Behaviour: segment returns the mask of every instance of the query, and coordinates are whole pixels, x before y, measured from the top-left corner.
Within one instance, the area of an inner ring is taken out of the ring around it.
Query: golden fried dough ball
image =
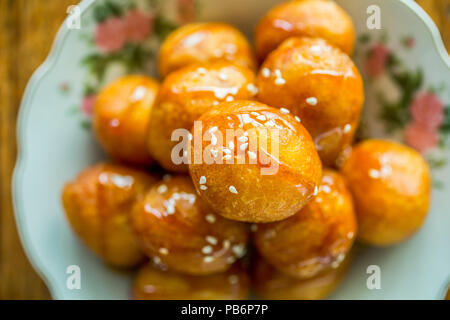
[[[135,299],[140,300],[239,300],[248,299],[250,278],[238,262],[225,272],[216,274],[199,276],[182,274],[162,269],[149,263],[141,268],[136,277],[133,287],[133,295]]]
[[[254,75],[251,70],[225,62],[215,62],[210,64],[200,65],[192,65],[171,73],[163,82],[150,118],[150,123],[148,135],[148,147],[153,157],[167,170],[179,172],[188,172],[188,163],[175,163],[171,152],[175,152],[173,148],[180,142],[171,140],[174,130],[182,128],[190,130],[195,122],[202,114],[221,101],[236,99],[250,99],[256,94],[254,83]]]
[[[259,89],[258,100],[271,106],[287,108],[300,119],[313,138],[317,149],[324,165],[333,166],[338,156],[352,141],[359,122],[364,96],[362,79],[357,69],[349,57],[337,48],[333,47],[323,40],[315,38],[290,38],[281,44],[276,50],[271,53],[262,66],[257,78]]]
[[[145,196],[135,208],[133,215],[133,225],[139,240],[145,253],[152,258],[155,263],[167,266],[170,270],[195,275],[205,275],[225,271],[238,259],[245,255],[249,232],[247,225],[225,219],[215,214],[197,194],[191,180],[188,176],[177,176],[168,178],[153,187]]]
[[[194,127],[193,133],[194,139],[193,158],[189,167],[190,173],[195,186],[201,195],[218,214],[230,219],[249,222],[269,222],[287,218],[302,208],[310,199],[320,183],[321,175],[321,163],[311,138],[305,128],[290,115],[284,114],[284,110],[273,108],[258,102],[242,100],[231,102],[225,102],[206,113],[200,118],[204,135],[203,144]]]
[[[351,196],[341,175],[331,169],[324,169],[322,179],[318,193],[310,202],[293,216],[281,221],[259,225],[254,235],[255,244],[259,252],[264,259],[279,270],[291,276],[301,279],[310,278],[336,267],[341,263],[351,247],[356,234],[356,220]]]
[[[106,164],[98,164],[82,171],[75,180],[66,184],[63,190],[62,199],[66,215],[72,228],[88,247],[109,264],[120,267],[133,267],[144,260],[144,256],[139,247],[132,230],[129,221],[130,213],[135,202],[153,184],[158,180],[150,174],[118,165]]]
[[[353,22],[347,13],[333,1],[302,0],[304,1],[290,1],[279,5],[270,10],[261,20],[258,25],[255,32],[255,42],[256,50],[259,60],[263,61],[270,52],[274,50],[285,40],[290,37],[297,36],[301,37],[303,36],[323,38],[346,53],[351,55],[353,51],[355,39],[355,32]]]
[[[254,70],[257,67],[252,49],[244,35],[238,30],[229,24],[221,23],[203,22],[205,23],[193,23],[185,25],[177,29],[168,36],[162,45],[159,54],[159,69],[162,76],[166,76],[170,73],[182,67],[195,63],[205,63],[220,60],[228,61]]]
[[[326,298],[338,285],[345,275],[348,268],[350,258],[346,258],[340,266],[335,269],[331,269],[312,278],[306,279],[300,279],[292,277],[281,272],[260,258],[255,261],[254,271],[252,275],[253,284],[258,298],[269,300],[318,300]]]
[[[110,156],[117,160],[132,164],[143,165],[147,165],[153,162],[148,151],[146,142],[147,130],[150,112],[154,102],[159,86],[158,82],[148,77],[136,75],[122,77],[107,86],[99,93],[96,101],[93,118],[93,128],[99,141],[102,146]]]
[[[404,240],[418,230],[423,223],[428,211],[430,203],[430,175],[427,163],[419,153],[409,147],[393,142],[373,139],[365,141],[354,147],[350,155],[344,162],[341,171],[347,180],[349,188],[353,196],[359,229],[357,238],[362,242],[372,245],[381,246],[393,245]]]

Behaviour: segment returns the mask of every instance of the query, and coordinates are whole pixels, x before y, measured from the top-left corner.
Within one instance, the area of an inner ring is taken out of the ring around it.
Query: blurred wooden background
[[[15,132],[16,118],[22,95],[28,80],[32,73],[43,61],[48,53],[57,30],[66,16],[66,10],[69,5],[76,4],[78,0],[0,0],[0,133],[0,299],[49,299],[50,296],[46,287],[32,268],[24,254],[18,237],[13,214],[11,195],[11,178],[16,158],[16,136]],[[450,49],[450,0],[418,0],[417,2],[432,16],[441,31],[448,50]]]

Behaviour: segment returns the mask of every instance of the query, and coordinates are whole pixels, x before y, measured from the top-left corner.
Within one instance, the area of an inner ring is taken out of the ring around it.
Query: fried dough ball
[[[162,45],[159,54],[159,68],[161,76],[166,76],[170,73],[182,67],[197,63],[205,63],[220,60],[228,61],[254,70],[256,66],[254,55],[250,45],[244,35],[238,30],[229,24],[221,23],[204,22],[187,24],[177,29],[168,36]]]
[[[333,1],[302,0],[304,1],[290,1],[279,5],[271,9],[260,21],[255,32],[255,46],[258,57],[262,62],[269,53],[277,48],[285,39],[295,36],[302,37],[302,36],[323,38],[346,53],[351,55],[353,51],[355,39],[355,32],[353,22],[347,13]]]
[[[264,63],[257,77],[257,83],[259,87],[258,100],[274,107],[284,107],[300,118],[302,122],[313,138],[317,149],[324,165],[333,166],[340,153],[351,144],[359,122],[364,96],[362,79],[355,65],[346,54],[321,39],[314,38],[290,38],[281,44],[276,50],[271,53]]]
[[[187,134],[195,122],[202,114],[221,101],[233,99],[250,99],[256,94],[254,83],[254,75],[251,70],[225,62],[215,62],[210,64],[200,65],[192,65],[171,73],[163,82],[150,118],[150,125],[148,135],[148,147],[153,157],[159,162],[161,166],[170,171],[181,172],[188,172],[187,161],[183,163],[176,163],[173,156],[174,148],[179,142],[170,140],[175,129],[185,128]],[[184,155],[180,155],[179,159],[183,159]]]
[[[325,299],[339,284],[344,277],[348,269],[350,258],[346,258],[340,266],[335,269],[331,269],[312,278],[306,279],[300,279],[292,277],[281,272],[260,258],[256,260],[252,277],[254,287],[258,298],[269,300],[316,300]]]
[[[340,265],[353,243],[356,233],[356,222],[351,195],[347,188],[343,177],[338,173],[329,169],[324,169],[321,183],[318,193],[309,203],[293,216],[281,221],[259,225],[254,235],[255,244],[259,252],[264,259],[279,270],[291,276],[301,279],[310,278]]]
[[[352,152],[344,162],[341,171],[347,180],[349,188],[353,196],[359,229],[358,234],[358,239],[367,244],[378,246],[387,246],[401,242],[417,231],[423,223],[429,209],[431,184],[429,169],[427,163],[419,153],[409,147],[393,142],[373,139],[364,141],[353,148]]]
[[[153,161],[148,151],[146,142],[147,130],[150,112],[154,102],[159,86],[158,82],[149,77],[137,75],[133,75],[123,77],[113,82],[101,90],[96,100],[93,118],[93,128],[99,141],[102,146],[110,156],[117,160],[137,165],[150,165]]]
[[[244,269],[237,263],[225,272],[216,274],[199,276],[182,274],[162,269],[150,263],[141,268],[136,277],[133,287],[133,295],[135,299],[140,300],[241,300],[248,299],[249,295],[249,287],[250,280]]]
[[[301,209],[310,199],[320,183],[321,175],[321,163],[310,136],[304,127],[291,116],[278,109],[257,102],[241,100],[232,102],[225,102],[206,113],[200,118],[204,135],[203,141],[196,130],[193,131],[194,140],[193,157],[189,168],[192,179],[197,190],[201,195],[218,214],[230,219],[249,222],[267,222],[285,219]]]
[[[66,184],[62,194],[62,202],[69,222],[74,231],[89,248],[109,264],[119,267],[132,267],[143,261],[145,256],[140,249],[130,225],[129,220],[130,213],[136,200],[143,195],[147,188],[156,183],[157,179],[150,174],[118,165],[108,164],[98,164],[82,171],[75,180]]]
[[[164,265],[174,271],[195,275],[204,275],[226,271],[235,261],[245,255],[249,232],[247,225],[235,221],[231,221],[214,214],[206,204],[197,194],[191,180],[188,176],[174,176],[166,179],[153,187],[138,204],[135,208],[132,221],[135,231],[145,253],[156,263]]]

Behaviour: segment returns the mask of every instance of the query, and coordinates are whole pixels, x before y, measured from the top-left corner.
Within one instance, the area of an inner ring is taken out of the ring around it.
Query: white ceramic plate
[[[93,35],[101,20],[107,17],[95,13],[95,6],[104,5],[104,1],[84,0],[79,6],[82,17],[80,30],[70,29],[64,24],[57,35],[51,54],[33,76],[25,92],[18,121],[19,156],[14,176],[13,191],[17,224],[26,253],[56,299],[128,299],[132,275],[108,269],[77,240],[66,222],[60,200],[60,191],[64,183],[75,176],[81,169],[103,158],[89,131],[89,112],[93,95],[101,85],[124,73],[139,70],[152,74],[155,68],[153,56],[159,45],[159,39],[170,27],[193,19],[230,22],[250,36],[257,21],[268,8],[281,1],[271,0],[199,0],[195,3],[190,0],[140,0],[118,1],[111,12],[117,9],[126,16],[131,9],[153,14],[154,30],[139,28],[149,38],[138,44],[124,44],[122,39],[113,38],[101,44],[116,52],[106,56],[99,55]],[[413,238],[400,245],[385,249],[358,247],[356,257],[347,278],[331,298],[342,299],[441,299],[450,280],[450,164],[444,164],[449,158],[448,148],[444,145],[449,133],[450,63],[437,30],[431,20],[414,2],[405,0],[343,0],[338,1],[353,17],[358,34],[358,41],[355,59],[365,78],[366,101],[364,135],[402,139],[407,129],[407,142],[425,151],[432,164],[436,187],[433,192],[433,204],[425,225]],[[445,123],[432,132],[422,132],[413,126],[409,116],[411,103],[418,104],[423,113],[432,112],[442,113],[442,105],[447,105]],[[381,290],[369,290],[365,284],[369,275],[365,272],[370,264],[381,267]],[[66,268],[72,264],[81,267],[81,290],[68,290]],[[369,30],[366,25],[368,5],[378,5],[381,15],[381,30]],[[413,85],[409,93],[392,80],[401,75]],[[422,81],[416,81],[415,70],[422,70]],[[442,145],[436,145],[436,138],[440,139]],[[424,103],[434,105],[421,108]],[[389,126],[396,130],[387,132]]]

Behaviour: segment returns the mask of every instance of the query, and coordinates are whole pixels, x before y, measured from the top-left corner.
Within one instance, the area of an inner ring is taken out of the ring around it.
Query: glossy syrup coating
[[[249,222],[269,222],[285,219],[301,209],[312,197],[320,182],[321,176],[321,163],[310,136],[304,127],[291,116],[278,109],[253,101],[240,100],[221,104],[199,118],[202,123],[204,136],[203,142],[196,132],[192,132],[194,139],[193,158],[189,168],[190,174],[196,188],[200,194],[218,214],[230,219]],[[209,157],[215,160],[210,161]],[[200,145],[196,144],[200,140]]]
[[[166,266],[170,270],[193,275],[204,275],[226,271],[235,261],[245,255],[249,236],[248,226],[242,223],[225,219],[215,214],[197,194],[189,176],[175,176],[166,179],[153,187],[137,205],[133,213],[133,227],[144,251],[156,263]]]
[[[222,60],[234,63],[254,70],[256,66],[254,55],[250,45],[244,35],[238,30],[229,24],[221,23],[204,22],[187,24],[177,29],[168,36],[162,45],[159,54],[159,68],[161,76],[167,76],[169,73],[188,65],[198,63],[204,63]]]
[[[345,177],[353,197],[359,227],[358,240],[371,245],[382,246],[392,245],[401,242],[417,231],[423,223],[429,209],[431,184],[428,165],[421,155],[413,149],[395,142],[374,139],[365,141],[354,147],[351,153],[344,162],[341,171]]]
[[[119,267],[132,267],[143,261],[145,257],[141,251],[129,223],[130,213],[134,204],[157,179],[148,173],[113,164],[98,164],[82,171],[75,180],[66,184],[62,193],[62,202],[69,222],[73,230],[89,248],[109,264]]]
[[[324,165],[333,166],[340,153],[351,144],[359,122],[364,96],[362,79],[355,65],[345,53],[321,39],[313,38],[290,38],[281,44],[276,50],[271,53],[264,63],[257,77],[257,82],[259,89],[258,100],[274,107],[283,107],[289,109],[294,115],[299,117],[313,138],[317,149]]]
[[[333,268],[337,268],[344,259],[351,247],[356,236],[356,222],[351,195],[342,176],[338,173],[329,169],[324,169],[322,179],[318,193],[308,204],[295,214],[287,219],[281,221],[259,225],[254,235],[255,244],[260,254],[266,261],[279,270],[293,277],[301,279],[310,278]]]
[[[355,32],[353,22],[347,13],[333,1],[304,0],[302,1],[291,1],[280,4],[269,11],[260,21],[255,32],[255,46],[258,57],[262,62],[269,53],[277,48],[287,38],[295,36],[302,37],[302,36],[323,38],[346,53],[351,55],[353,51],[355,39]]]
[[[151,110],[153,106],[159,87],[159,83],[151,78],[145,76],[135,75],[120,78],[102,89],[96,100],[93,118],[93,128],[97,137],[99,142],[110,156],[119,161],[137,165],[150,165],[153,161],[146,146],[147,129]]]
[[[208,275],[197,276],[178,273],[168,270],[164,270],[150,263],[142,267],[139,271],[133,285],[133,298],[139,300],[243,300],[249,298],[250,280],[246,271],[245,271],[238,262],[225,272]]]
[[[179,142],[170,140],[174,130],[181,128],[190,130],[197,119],[205,112],[221,101],[233,99],[248,99],[253,97],[256,93],[254,74],[251,70],[226,62],[215,62],[210,64],[194,65],[183,68],[170,74],[163,82],[150,117],[150,123],[148,135],[148,147],[153,157],[159,162],[161,166],[170,171],[181,172],[188,172],[188,165],[174,162],[172,156],[173,149]]]
[[[339,284],[344,277],[348,269],[350,258],[345,259],[338,268],[332,269],[308,279],[300,279],[292,277],[276,269],[261,258],[258,258],[254,263],[252,278],[252,284],[258,298],[269,300],[316,300],[325,299]]]

